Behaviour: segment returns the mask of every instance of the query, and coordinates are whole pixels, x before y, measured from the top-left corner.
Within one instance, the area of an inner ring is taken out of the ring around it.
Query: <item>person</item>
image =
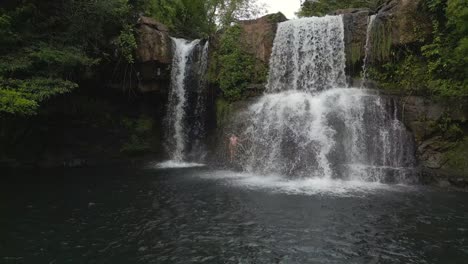
[[[237,152],[238,145],[240,141],[238,137],[236,135],[232,134],[231,135],[229,139],[229,144],[230,158],[231,164],[234,160],[234,158]]]

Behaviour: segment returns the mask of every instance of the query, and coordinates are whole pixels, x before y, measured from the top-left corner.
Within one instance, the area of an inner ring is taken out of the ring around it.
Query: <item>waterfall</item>
[[[342,18],[338,16],[327,16],[325,17],[314,17],[288,21],[279,24],[272,52],[267,89],[270,92],[289,90],[319,91],[335,87],[346,87],[345,64],[346,61],[344,49],[344,28]]]
[[[366,35],[365,52],[365,56],[363,60],[362,73],[362,78],[363,78],[362,82],[362,86],[363,88],[366,84],[368,77],[368,70],[369,58],[370,54],[372,51],[372,43],[371,36],[376,16],[377,15],[371,15],[368,20],[368,23]]]
[[[206,91],[204,91],[205,84],[204,77],[207,68],[208,50],[208,41],[202,47],[201,40],[188,41],[184,39],[172,38],[173,44],[173,57],[171,77],[171,83],[168,102],[165,131],[166,143],[166,149],[173,161],[181,162],[186,160],[190,154],[199,150],[204,132],[204,112]]]
[[[370,90],[346,87],[344,69],[345,65],[343,25],[342,16],[327,16],[325,17],[293,20],[279,24],[270,65],[270,73],[267,93],[249,108],[247,115],[247,125],[240,136],[243,141],[242,155],[238,156],[238,163],[248,172],[267,174],[276,174],[291,177],[313,177],[337,179],[396,182],[406,181],[410,178],[409,169],[415,164],[412,138],[398,118],[398,106],[392,98],[385,98]]]
[[[208,40],[203,47],[202,51],[200,55],[200,59],[199,66],[197,74],[198,78],[198,88],[196,92],[196,98],[194,114],[195,119],[193,126],[193,133],[191,137],[193,141],[193,147],[191,153],[199,160],[203,160],[206,154],[205,147],[203,140],[206,135],[205,127],[206,119],[205,121],[207,93],[206,88],[206,73],[208,68],[209,44]]]

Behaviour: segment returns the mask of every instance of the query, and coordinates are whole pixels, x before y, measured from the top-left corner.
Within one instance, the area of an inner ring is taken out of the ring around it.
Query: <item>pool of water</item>
[[[302,180],[288,181],[278,176],[264,176],[214,170],[205,167],[172,169],[151,166],[140,169],[122,167],[14,172],[1,178],[0,197],[0,263],[348,263],[468,263],[468,193],[444,191],[425,187],[325,180]]]

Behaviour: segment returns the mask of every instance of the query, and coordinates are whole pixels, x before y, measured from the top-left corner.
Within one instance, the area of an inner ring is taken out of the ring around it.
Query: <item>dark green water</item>
[[[450,192],[420,187],[396,186],[373,184],[315,181],[286,182],[278,178],[267,178],[199,168],[170,170],[118,168],[89,168],[52,171],[14,172],[1,178],[0,263],[348,263],[468,263],[468,193]]]

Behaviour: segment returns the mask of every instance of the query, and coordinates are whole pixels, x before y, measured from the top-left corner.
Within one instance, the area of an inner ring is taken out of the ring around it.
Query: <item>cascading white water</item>
[[[410,167],[414,164],[412,140],[404,126],[397,118],[397,106],[393,99],[380,97],[377,93],[364,89],[346,88],[344,69],[345,65],[342,16],[327,16],[319,18],[311,18],[288,21],[279,25],[270,66],[270,73],[267,93],[249,108],[247,125],[241,136],[246,142],[238,161],[245,170],[253,173],[286,175],[290,177],[309,177],[332,178],[373,181],[401,181],[407,176],[405,168]]]
[[[188,41],[184,39],[173,38],[173,58],[171,78],[171,85],[169,95],[166,120],[167,124],[166,129],[166,148],[173,161],[180,162],[184,161],[187,157],[188,152],[196,148],[191,145],[192,141],[200,141],[204,130],[204,121],[202,116],[205,106],[205,99],[206,93],[201,90],[205,87],[203,77],[207,69],[208,47],[208,41],[202,47],[200,44],[201,40]],[[190,117],[189,113],[196,113]]]
[[[187,136],[184,124],[184,119],[186,114],[185,109],[187,99],[186,96],[186,85],[185,81],[186,75],[186,70],[189,57],[193,50],[199,42],[199,40],[197,40],[190,42],[184,39],[173,38],[174,52],[171,77],[171,86],[168,105],[168,120],[174,131],[172,139],[173,143],[172,149],[170,152],[172,159],[176,161],[184,161],[184,153]]]
[[[363,78],[362,84],[363,88],[366,84],[368,77],[368,71],[369,57],[372,50],[372,45],[371,36],[376,16],[377,15],[371,15],[368,20],[367,30],[366,34],[365,55],[363,60],[362,73],[362,80]]]
[[[205,88],[206,86],[206,73],[208,68],[209,46],[208,40],[203,47],[202,51],[200,55],[199,67],[197,72],[198,80],[198,88],[196,92],[196,99],[194,111],[194,115],[195,119],[192,128],[193,132],[191,136],[193,141],[193,145],[192,152],[194,156],[198,157],[198,160],[203,160],[206,153],[203,141],[205,137],[205,124],[206,120],[203,118],[206,113],[206,108],[207,92]]]
[[[335,87],[346,87],[345,64],[346,61],[344,49],[344,30],[342,18],[338,16],[328,16],[324,17],[314,17],[288,21],[279,24],[274,44],[270,63],[269,78],[267,88],[267,92],[273,92],[287,90],[319,91]]]

